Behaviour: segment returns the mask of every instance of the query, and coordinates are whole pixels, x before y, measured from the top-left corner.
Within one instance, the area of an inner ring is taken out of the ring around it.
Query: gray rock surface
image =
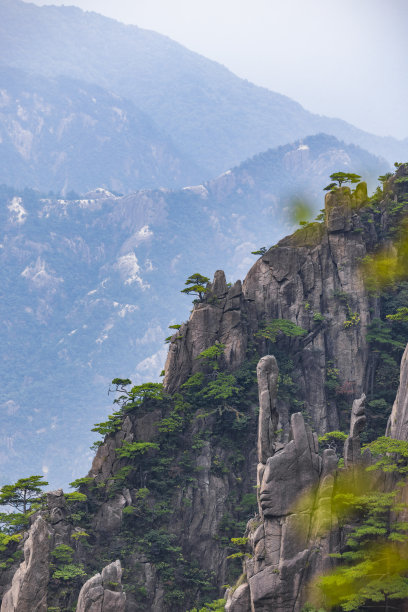
[[[49,541],[50,531],[47,523],[42,517],[38,517],[30,529],[28,537],[24,545],[24,560],[14,575],[11,587],[4,595],[1,607],[1,612],[46,612],[47,608],[47,590],[49,578]]]
[[[393,438],[401,440],[408,440],[408,358],[408,344],[404,352],[401,362],[400,373],[400,383],[397,394],[388,423],[387,430],[387,435]]]
[[[258,462],[265,464],[267,460],[274,452],[274,443],[278,426],[278,415],[276,403],[277,394],[278,368],[275,357],[269,355],[262,358],[259,362],[257,368],[259,403],[258,438]]]
[[[217,341],[225,344],[225,367],[233,371],[245,360],[248,346],[265,321],[277,318],[287,319],[307,330],[308,334],[296,341],[296,380],[300,388],[305,411],[310,414],[313,428],[320,434],[339,429],[339,416],[334,399],[328,396],[326,384],[328,363],[332,363],[339,373],[339,389],[351,398],[360,396],[364,389],[364,381],[368,364],[367,326],[371,321],[370,307],[375,317],[378,310],[378,303],[366,293],[359,263],[377,239],[372,223],[367,223],[367,232],[363,231],[360,217],[353,213],[355,204],[348,188],[343,188],[326,196],[327,226],[313,224],[282,240],[263,255],[251,269],[242,285],[238,282],[228,289],[224,283],[222,271],[217,272],[206,301],[195,306],[188,322],[182,326],[178,340],[171,343],[165,369],[164,385],[169,392],[175,392],[189,376],[201,368],[197,355]],[[348,324],[350,313],[358,313],[355,323]],[[266,352],[265,341],[258,340],[261,354]],[[324,320],[320,321],[314,319],[315,314],[323,315]]]
[[[77,605],[76,612],[125,612],[126,596],[122,589],[121,581],[122,571],[121,565],[119,559],[105,567],[102,571],[91,578],[84,584],[80,592]]]
[[[366,424],[365,405],[365,401],[366,397],[364,393],[359,399],[354,400],[352,407],[350,423],[350,434],[345,442],[344,449],[344,459],[346,468],[362,464],[363,460],[361,453],[360,434],[364,429]]]
[[[250,594],[249,585],[246,583],[237,587],[235,591],[231,595],[228,599],[225,608],[225,612],[247,612],[250,608]]]
[[[292,414],[290,425],[290,440],[275,448],[269,445],[272,454],[266,461],[266,466],[259,462],[258,471],[260,516],[250,521],[247,527],[248,542],[252,555],[244,561],[244,566],[247,582],[228,594],[226,609],[231,612],[300,612],[308,597],[308,587],[312,577],[329,568],[331,564],[329,553],[335,551],[339,541],[338,531],[333,537],[333,527],[337,524],[332,512],[332,499],[338,458],[332,449],[327,449],[319,457],[317,436],[305,422],[301,413]],[[262,411],[262,396],[268,388],[268,376],[272,371],[275,386],[278,373],[275,360],[264,357],[257,367],[261,408],[259,429],[267,431],[277,412]],[[269,447],[260,444],[264,451]]]

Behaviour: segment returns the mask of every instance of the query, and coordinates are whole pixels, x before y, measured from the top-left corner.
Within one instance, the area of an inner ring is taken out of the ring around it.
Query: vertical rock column
[[[258,463],[266,464],[268,458],[273,455],[274,449],[275,434],[277,427],[279,418],[276,404],[277,394],[278,368],[276,360],[274,356],[268,355],[261,358],[257,366],[257,371],[259,398],[259,413],[258,436]]]

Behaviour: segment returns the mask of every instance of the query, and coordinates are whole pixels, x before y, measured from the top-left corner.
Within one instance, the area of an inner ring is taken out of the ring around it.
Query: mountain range
[[[170,148],[165,150],[172,160],[168,172],[156,170],[157,160],[151,152],[145,161],[153,160],[151,179],[158,180],[155,186],[174,187],[191,171],[198,170],[200,181],[208,180],[262,151],[320,132],[331,134],[348,143],[353,143],[387,159],[391,163],[406,158],[408,150],[408,141],[371,135],[340,120],[312,114],[287,97],[254,85],[236,76],[219,64],[190,51],[165,36],[72,7],[37,6],[17,0],[3,0],[0,5],[0,61],[2,65],[51,79],[51,122],[60,113],[65,119],[62,136],[72,143],[85,126],[85,134],[77,142],[89,146],[89,140],[103,138],[103,145],[93,142],[90,151],[102,148],[97,155],[91,153],[92,161],[84,167],[81,154],[76,167],[68,153],[65,168],[58,154],[58,130],[55,125],[53,140],[47,120],[42,129],[47,137],[35,134],[44,116],[32,102],[32,94],[28,94],[27,104],[21,103],[21,87],[18,94],[22,109],[20,117],[12,116],[15,141],[49,143],[50,188],[55,185],[55,163],[60,160],[58,187],[64,193],[72,189],[82,191],[85,178],[87,191],[100,186],[101,174],[96,167],[102,158],[105,169],[107,157],[116,160],[103,180],[110,188],[128,192],[150,184],[141,185],[142,169],[139,177],[135,171],[151,138],[153,150],[160,141]],[[28,156],[27,144],[14,145],[13,154],[26,169],[20,172],[19,184],[30,186],[36,166]],[[141,145],[130,158],[129,167],[119,168],[120,161],[140,137]],[[92,110],[92,97],[102,98],[101,115],[97,118]],[[86,106],[85,117],[77,114],[79,100]],[[104,88],[106,92],[93,93],[90,84]],[[7,133],[7,115],[0,124],[1,131]],[[130,120],[124,126],[123,113],[126,109]],[[74,119],[67,121],[70,103]],[[47,84],[39,79],[38,87],[44,90]],[[72,84],[72,78],[88,85]],[[112,99],[112,94],[120,97],[116,104]],[[56,98],[61,101],[61,106],[56,105]],[[101,128],[108,120],[111,125]]]
[[[251,251],[270,245],[294,227],[288,213],[295,194],[310,202],[317,213],[329,174],[340,169],[359,172],[368,167],[371,180],[387,170],[387,164],[354,146],[346,145],[327,135],[319,135],[262,153],[213,180],[178,190],[143,190],[120,197],[100,188],[77,199],[64,199],[41,195],[34,191],[2,187],[0,202],[0,274],[1,310],[0,355],[4,384],[1,391],[1,468],[11,479],[27,472],[27,462],[35,472],[47,471],[49,480],[57,485],[68,482],[83,472],[91,457],[88,448],[94,437],[90,431],[94,423],[102,420],[111,408],[111,399],[107,394],[110,381],[115,377],[130,377],[135,384],[158,379],[166,354],[165,337],[172,334],[167,325],[180,323],[187,318],[192,299],[180,294],[187,276],[197,271],[210,277],[217,267],[223,267],[230,281],[242,278],[255,260]]]

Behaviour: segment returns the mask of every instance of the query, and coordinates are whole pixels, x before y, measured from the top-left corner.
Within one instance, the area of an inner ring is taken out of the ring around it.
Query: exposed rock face
[[[364,430],[366,422],[365,409],[365,401],[366,397],[364,393],[359,399],[354,400],[352,407],[350,425],[350,433],[344,445],[344,459],[346,468],[353,466],[356,466],[362,463],[360,437],[359,439],[360,433]]]
[[[387,436],[401,440],[408,440],[408,356],[408,344],[401,359],[400,378],[400,384],[390,417],[389,418],[387,429]]]
[[[199,369],[200,365],[195,358],[204,350],[218,341],[225,344],[225,359],[229,367],[237,367],[244,361],[247,341],[242,328],[243,298],[241,281],[237,281],[232,287],[228,288],[226,282],[224,272],[219,270],[215,274],[213,283],[209,285],[209,291],[205,302],[196,305],[188,323],[182,326],[171,343],[166,363],[164,384],[171,393],[193,373]]]
[[[47,608],[47,590],[49,578],[49,540],[50,532],[48,524],[42,517],[38,517],[31,528],[27,539],[24,545],[24,560],[14,575],[11,587],[6,593],[3,599],[1,607],[1,612],[46,612]]]
[[[259,393],[259,408],[258,441],[258,462],[265,463],[268,458],[273,453],[274,447],[275,432],[278,428],[278,414],[276,404],[278,373],[278,368],[276,360],[273,356],[265,356],[259,362],[257,368],[257,373]]]
[[[310,332],[297,342],[296,376],[306,411],[311,415],[313,427],[319,434],[339,428],[339,418],[334,401],[328,397],[325,384],[327,364],[332,361],[339,372],[339,384],[344,392],[355,398],[363,392],[368,356],[366,329],[371,320],[370,307],[377,313],[378,307],[376,301],[367,295],[359,268],[361,260],[376,241],[376,234],[369,222],[365,229],[358,214],[352,213],[355,197],[347,187],[326,196],[326,227],[314,224],[281,241],[258,260],[249,272],[242,286],[240,281],[228,289],[222,272],[218,271],[204,303],[196,305],[188,322],[184,324],[171,344],[166,364],[165,387],[172,393],[193,373],[198,370],[197,355],[217,341],[225,344],[225,366],[232,371],[244,361],[248,345],[264,321],[279,318],[288,319]],[[324,316],[323,322],[315,318],[316,314]],[[260,348],[265,353],[265,346],[259,341]],[[354,322],[349,318],[357,312]]]
[[[119,559],[104,568],[101,574],[97,574],[88,580],[83,586],[80,592],[76,612],[125,612],[126,595],[122,590],[121,580],[122,570]]]
[[[271,455],[264,466],[262,453],[258,455],[261,460],[258,470],[260,518],[249,521],[247,530],[252,557],[244,563],[248,583],[241,586],[229,596],[226,608],[229,612],[269,611],[292,612],[300,611],[307,598],[307,586],[312,576],[331,567],[329,552],[333,552],[338,541],[330,532],[334,518],[330,512],[337,464],[337,457],[332,449],[327,449],[319,457],[317,438],[299,412],[291,416],[290,431],[290,440],[276,449],[270,444]],[[277,370],[275,360],[268,356],[261,359],[257,367],[260,405],[261,405],[259,430],[266,429],[266,415],[262,413],[262,407],[265,403],[266,375],[273,371],[269,397],[276,397]],[[269,412],[270,421],[277,418],[274,414]]]
[[[305,401],[304,410],[310,417],[312,428],[300,412],[289,417],[288,407],[278,401],[278,366],[276,358],[268,354],[258,362],[259,422],[257,441],[254,430],[254,406],[247,411],[250,420],[242,450],[243,459],[238,469],[215,432],[215,417],[211,412],[189,421],[187,434],[184,430],[170,452],[179,453],[178,442],[188,448],[199,438],[195,452],[189,455],[191,477],[180,482],[166,502],[172,512],[169,526],[158,512],[151,523],[161,536],[171,535],[186,559],[196,561],[200,569],[215,573],[218,587],[225,582],[226,553],[219,541],[219,526],[233,505],[236,492],[253,491],[257,461],[259,516],[247,523],[248,549],[253,555],[244,562],[246,581],[228,595],[227,612],[300,612],[309,595],[313,578],[332,567],[331,553],[340,551],[341,535],[333,510],[337,457],[331,448],[319,453],[316,433],[338,428],[338,418],[333,400],[326,395],[326,370],[330,361],[339,370],[342,387],[361,396],[353,404],[349,436],[344,453],[347,467],[361,463],[359,436],[364,425],[364,375],[367,365],[365,329],[370,320],[369,306],[376,308],[365,293],[356,260],[364,254],[370,241],[365,229],[358,233],[359,223],[349,191],[342,188],[337,196],[330,193],[326,200],[327,228],[312,226],[282,241],[255,264],[242,286],[240,282],[228,288],[223,271],[217,272],[203,303],[197,304],[189,320],[173,337],[166,366],[166,389],[176,391],[186,378],[203,367],[196,355],[219,341],[225,345],[222,368],[236,369],[246,357],[248,346],[266,319],[286,318],[307,330],[305,337],[284,342],[295,344],[296,377]],[[92,532],[96,550],[134,546],[125,559],[128,580],[134,587],[125,598],[121,588],[121,567],[117,561],[86,582],[80,593],[77,612],[139,611],[170,612],[183,609],[170,600],[157,561],[139,535],[130,545],[128,521],[140,522],[143,510],[137,507],[140,492],[147,488],[152,475],[138,464],[132,479],[121,481],[117,474],[132,463],[115,452],[125,442],[157,440],[158,422],[169,415],[155,403],[147,402],[137,411],[127,413],[120,430],[109,435],[98,451],[89,474],[94,480],[88,502],[92,510]],[[73,527],[62,490],[48,495],[49,517],[47,543],[42,553],[48,564],[49,551],[60,543],[72,544]],[[38,581],[31,581],[27,559],[15,576],[12,587],[4,598],[2,612],[20,612],[14,601],[24,602],[33,591],[40,607],[22,609],[44,611],[48,603],[42,597],[49,576],[43,571]],[[389,426],[395,436],[407,437],[407,405],[404,392],[408,375],[408,357],[404,355],[400,389]],[[75,561],[88,564],[91,551],[81,550],[79,541]],[[256,340],[261,351],[266,353],[266,340]],[[165,469],[179,470],[180,465],[169,461]],[[155,504],[160,496],[155,492],[149,503]],[[37,534],[33,526],[29,540]],[[71,594],[71,606],[78,592]]]

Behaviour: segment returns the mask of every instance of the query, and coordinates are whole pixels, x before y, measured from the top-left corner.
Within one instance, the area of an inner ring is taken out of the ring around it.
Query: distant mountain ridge
[[[0,65],[0,183],[11,184],[18,188],[30,187],[46,192],[50,190],[63,195],[72,190],[80,193],[99,186],[122,193],[160,186],[175,188],[200,180],[203,173],[188,158],[177,150],[170,137],[157,127],[148,115],[136,108],[132,103],[95,85],[60,76],[47,78],[25,73],[17,69]]]
[[[165,337],[172,333],[166,326],[185,320],[191,307],[191,299],[180,292],[188,275],[198,272],[211,277],[217,267],[223,266],[229,281],[244,277],[256,258],[251,252],[262,246],[268,247],[294,228],[285,211],[294,195],[310,200],[316,210],[321,207],[322,191],[331,172],[344,169],[362,173],[373,180],[388,169],[387,164],[356,147],[339,142],[333,136],[319,135],[263,153],[211,181],[177,190],[142,190],[119,198],[105,190],[95,190],[78,199],[42,197],[34,191],[0,187],[0,360],[4,384],[0,391],[0,471],[11,480],[28,473],[49,470],[47,478],[54,486],[65,484],[82,474],[90,460],[89,446],[95,437],[90,431],[95,422],[103,421],[110,408],[109,383],[116,376],[131,378],[135,384],[158,379],[166,353]]]
[[[179,44],[162,35],[133,26],[128,26],[93,13],[86,13],[75,7],[36,6],[17,0],[3,0],[0,6],[0,63],[50,77],[63,75],[95,84],[131,101],[171,137],[177,149],[197,166],[208,171],[203,179],[209,179],[261,151],[319,132],[332,134],[346,142],[356,144],[375,154],[385,156],[389,162],[401,161],[408,156],[408,138],[402,141],[371,135],[340,120],[314,115],[289,98],[256,86],[235,76],[224,67],[184,48]]]

